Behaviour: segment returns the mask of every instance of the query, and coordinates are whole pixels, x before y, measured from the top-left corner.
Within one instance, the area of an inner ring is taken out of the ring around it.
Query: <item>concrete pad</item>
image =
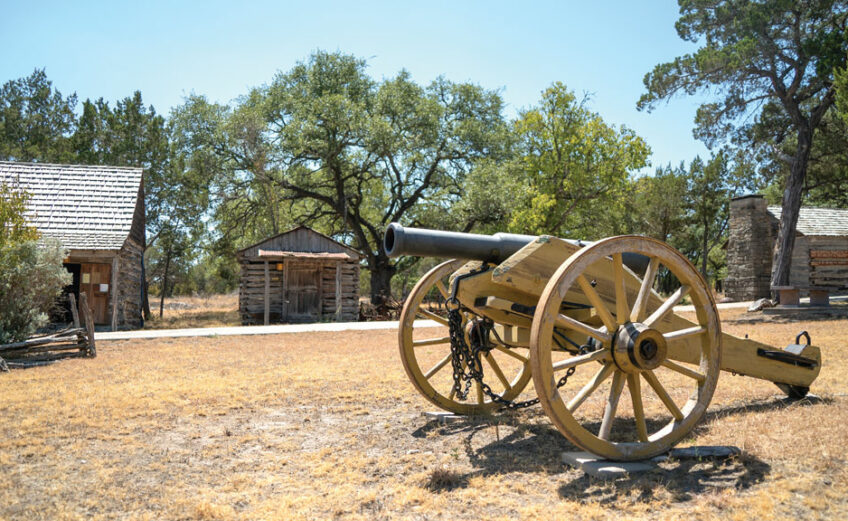
[[[435,420],[443,424],[460,420],[465,417],[453,413],[441,411],[436,411],[434,412],[424,412],[423,415],[425,417],[429,420]]]
[[[657,468],[657,464],[649,461],[620,462],[607,460],[599,456],[586,452],[564,452],[562,455],[562,462],[582,471],[591,476],[602,479],[614,479],[620,477],[625,477],[630,474],[645,472]]]
[[[672,459],[676,460],[707,459],[724,459],[741,454],[741,450],[737,447],[729,446],[697,446],[673,449],[669,452],[647,460],[624,462],[612,461],[584,451],[578,452],[563,452],[562,457],[562,462],[593,477],[601,479],[614,479],[640,473],[661,469],[658,463]]]

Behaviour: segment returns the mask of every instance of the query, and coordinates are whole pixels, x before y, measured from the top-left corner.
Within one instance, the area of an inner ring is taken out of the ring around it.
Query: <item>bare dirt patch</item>
[[[848,319],[759,324],[735,321],[736,311],[725,316],[727,331],[780,345],[790,342],[799,329],[809,329],[815,343],[823,347],[824,367],[812,390],[821,399],[787,402],[770,383],[723,373],[707,418],[682,445],[737,445],[744,455],[727,461],[669,461],[653,473],[611,482],[590,479],[560,463],[560,452],[575,449],[554,429],[539,408],[440,425],[421,416],[432,407],[415,393],[400,365],[394,331],[296,334],[256,337],[170,339],[100,343],[96,360],[69,360],[51,366],[0,375],[2,389],[0,437],[0,519],[505,519],[528,518],[621,519],[848,519],[848,471],[844,449],[848,445],[846,379]],[[523,396],[532,397],[532,383]]]

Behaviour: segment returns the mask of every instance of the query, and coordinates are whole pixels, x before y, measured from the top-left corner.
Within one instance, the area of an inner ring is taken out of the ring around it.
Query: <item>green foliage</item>
[[[47,323],[49,312],[54,305],[64,286],[70,283],[71,275],[63,268],[62,261],[65,254],[60,244],[54,241],[45,241],[40,246],[36,241],[28,240],[21,242],[9,242],[0,246],[0,344],[24,340],[35,332],[37,328]]]
[[[656,66],[644,79],[647,92],[639,99],[638,108],[652,110],[660,100],[683,94],[714,92],[723,97],[720,101],[704,103],[697,112],[695,135],[710,145],[736,132],[775,136],[787,129],[773,126],[774,120],[762,115],[771,111],[787,114],[790,125],[799,126],[815,112],[823,114],[833,101],[833,68],[845,64],[846,45],[845,24],[848,3],[836,0],[815,0],[798,3],[794,0],[679,0],[681,16],[675,25],[681,39],[702,45],[697,51]]]
[[[466,176],[483,158],[496,159],[503,156],[507,136],[500,96],[475,85],[453,83],[441,78],[426,86],[416,85],[405,71],[380,83],[367,76],[363,59],[340,53],[316,52],[306,61],[278,74],[270,86],[252,90],[231,108],[211,104],[202,98],[190,98],[178,112],[195,146],[190,153],[216,166],[212,181],[215,222],[217,226],[216,249],[228,250],[282,231],[294,224],[307,224],[323,232],[337,236],[362,252],[371,274],[372,295],[378,300],[387,294],[390,280],[397,268],[382,249],[382,232],[390,221],[447,228],[469,228],[477,218],[469,214],[470,222],[457,222],[449,211],[461,199]]]
[[[525,188],[519,192],[518,208],[511,216],[509,227],[512,231],[535,234],[547,233],[564,237],[597,238],[610,234],[616,223],[604,219],[615,207],[623,202],[631,172],[646,165],[649,148],[646,143],[631,130],[607,125],[601,117],[586,108],[587,98],[580,101],[561,83],[555,83],[543,93],[540,104],[522,113],[515,125],[519,159],[519,174]]]
[[[0,183],[0,248],[10,245],[28,241],[35,241],[40,236],[36,229],[28,225],[25,218],[26,204],[30,196],[26,192],[17,189],[5,183]]]
[[[77,102],[75,93],[65,99],[59,91],[54,90],[43,69],[37,69],[28,77],[6,82],[0,89],[0,160],[28,161],[69,162],[74,158],[71,148],[71,135],[75,126],[74,110]]]
[[[687,195],[688,185],[688,175],[683,164],[674,169],[669,165],[663,168],[658,168],[653,176],[646,176],[634,180],[631,191],[633,204],[628,206],[626,212],[630,217],[631,221],[629,233],[637,232],[669,243],[678,238],[678,234],[685,226],[688,207]]]
[[[785,179],[781,219],[772,278],[772,285],[787,285],[797,220],[815,136],[835,99],[834,71],[845,68],[848,40],[846,30],[848,2],[842,0],[679,0],[681,17],[675,25],[679,36],[700,46],[697,51],[656,66],[643,80],[647,91],[639,100],[637,108],[651,110],[661,101],[679,94],[706,93],[718,99],[702,104],[696,113],[694,135],[711,147],[718,143],[729,142],[750,154],[755,153],[771,172],[773,179]],[[794,141],[790,146],[785,142],[790,135]]]
[[[58,242],[51,240],[44,241],[39,245],[39,234],[36,229],[28,225],[25,218],[26,205],[29,194],[0,182],[0,344],[23,340],[47,322],[49,312],[62,290],[71,280],[70,275],[63,267],[64,250]]]

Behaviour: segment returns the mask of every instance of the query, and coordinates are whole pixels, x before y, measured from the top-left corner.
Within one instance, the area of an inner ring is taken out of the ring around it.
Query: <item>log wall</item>
[[[359,264],[353,260],[262,259],[240,255],[241,274],[239,288],[239,307],[242,324],[265,324],[265,301],[268,300],[268,323],[312,322],[319,321],[354,321],[358,319],[359,309]],[[295,278],[291,273],[298,273],[299,284],[295,285]],[[268,272],[267,288],[265,282],[266,264]],[[310,271],[315,274],[308,277]]]
[[[125,243],[118,256],[118,265],[117,286],[118,290],[117,323],[118,327],[139,328],[142,322],[142,273],[143,249],[141,245],[130,238]],[[110,311],[112,305],[110,301]]]

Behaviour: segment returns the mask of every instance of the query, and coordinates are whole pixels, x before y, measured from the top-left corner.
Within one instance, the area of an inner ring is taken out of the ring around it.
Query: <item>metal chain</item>
[[[453,388],[456,398],[462,401],[466,400],[473,381],[477,381],[483,391],[494,403],[498,403],[504,408],[512,410],[526,408],[539,403],[539,398],[518,402],[506,399],[492,390],[490,386],[483,381],[484,374],[480,356],[481,352],[489,352],[492,348],[489,344],[488,336],[493,326],[491,322],[483,320],[474,326],[479,329],[471,336],[473,345],[469,346],[465,339],[462,323],[462,315],[458,303],[454,297],[452,302],[453,306],[449,306],[448,318],[451,344],[451,359],[454,383]],[[577,367],[570,367],[556,385],[557,389],[564,386],[575,371]],[[580,355],[588,351],[589,345],[580,346]]]

